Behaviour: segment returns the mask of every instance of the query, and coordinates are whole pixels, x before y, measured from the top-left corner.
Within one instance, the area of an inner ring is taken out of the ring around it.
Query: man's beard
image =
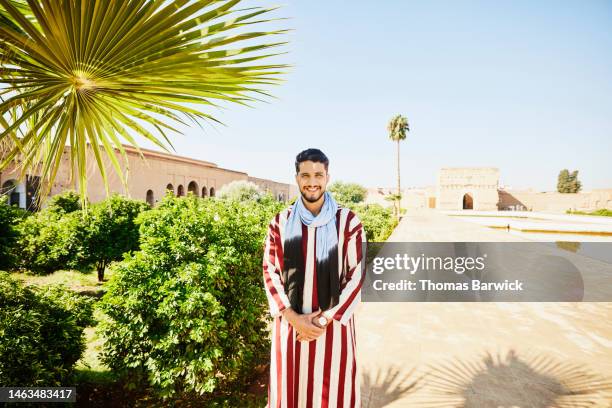
[[[323,196],[324,192],[325,191],[320,190],[321,192],[315,199],[307,197],[308,192],[302,191],[301,190],[301,194],[304,199],[305,200],[310,203],[312,203],[316,202]]]

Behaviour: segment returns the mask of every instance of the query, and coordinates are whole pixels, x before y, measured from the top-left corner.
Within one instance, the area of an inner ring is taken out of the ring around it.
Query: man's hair
[[[296,170],[296,174],[299,173],[299,166],[301,162],[309,161],[323,163],[327,172],[328,170],[329,160],[325,154],[321,150],[313,148],[309,148],[301,152],[296,156],[295,165]]]

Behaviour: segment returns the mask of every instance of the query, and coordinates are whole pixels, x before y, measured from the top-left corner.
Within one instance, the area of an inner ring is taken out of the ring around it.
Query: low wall
[[[563,213],[568,210],[581,211],[592,211],[600,209],[612,209],[612,189],[606,189],[577,193],[539,192],[503,190],[499,190],[499,201],[498,208],[501,210],[517,210],[538,211]]]

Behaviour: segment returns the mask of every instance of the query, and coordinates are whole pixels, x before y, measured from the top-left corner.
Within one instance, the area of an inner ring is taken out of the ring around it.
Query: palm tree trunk
[[[397,143],[397,218],[399,221],[401,209],[401,199],[400,197],[401,193],[400,172],[400,141],[398,138]]]

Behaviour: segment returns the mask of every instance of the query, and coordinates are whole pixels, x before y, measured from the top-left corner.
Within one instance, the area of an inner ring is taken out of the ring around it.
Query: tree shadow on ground
[[[491,355],[488,351],[480,361],[462,361],[458,359],[448,363],[431,368],[426,375],[426,391],[423,395],[424,399],[423,407],[460,407],[465,408],[512,407],[547,408],[551,407],[566,408],[575,408],[603,406],[612,399],[612,381],[594,373],[582,366],[572,363],[541,355],[533,357],[519,357],[516,351],[510,350],[505,357]]]
[[[76,292],[81,295],[86,296],[93,298],[97,300],[101,299],[106,292],[103,290],[81,290],[81,291]]]
[[[365,408],[374,408],[383,407],[415,391],[420,383],[421,378],[414,378],[415,369],[403,374],[402,370],[395,365],[385,369],[379,368],[375,374],[373,371],[364,371],[361,377],[361,386],[362,406]]]

